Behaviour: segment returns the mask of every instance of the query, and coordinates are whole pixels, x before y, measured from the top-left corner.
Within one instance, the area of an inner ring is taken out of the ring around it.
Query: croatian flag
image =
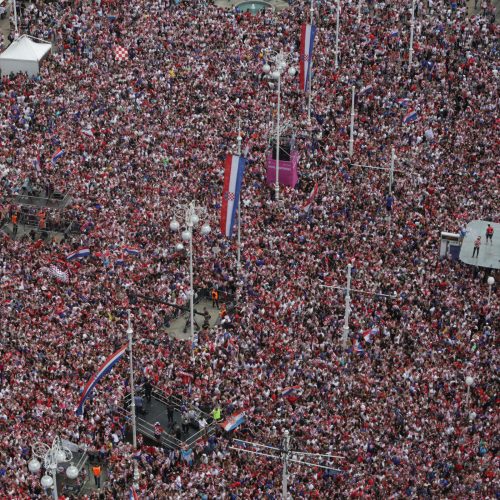
[[[292,386],[284,388],[281,395],[284,397],[286,397],[293,394],[296,391],[301,389],[301,386],[299,385],[295,385],[297,386]]]
[[[137,256],[141,255],[140,254],[140,250],[136,248],[130,247],[124,247],[123,250],[126,253],[130,255]]]
[[[311,192],[309,197],[306,202],[301,208],[305,211],[311,210],[310,209],[318,192],[319,187],[317,182],[316,182],[312,191]]]
[[[51,160],[52,164],[55,164],[60,157],[61,157],[65,154],[65,150],[59,148],[54,155],[53,155]]]
[[[88,248],[81,248],[67,255],[66,258],[67,261],[70,261],[87,257],[90,255],[90,249]]]
[[[418,116],[417,117],[417,112],[412,110],[403,118],[403,123],[406,124],[410,123],[417,120]]]
[[[130,488],[130,492],[129,499],[132,500],[138,500],[139,497],[138,496],[134,486],[131,486]]]
[[[300,86],[301,90],[306,91],[307,89],[309,78],[309,72],[312,71],[312,57],[314,41],[316,30],[316,26],[308,24],[303,24],[301,31],[300,61],[300,68],[299,72],[300,80]]]
[[[363,332],[363,337],[366,343],[371,341],[371,337],[378,334],[379,333],[379,329],[378,327],[374,327],[372,328],[367,330]]]
[[[220,424],[223,429],[227,432],[229,432],[235,429],[246,421],[245,412],[246,411],[242,410],[227,418],[227,419]]]
[[[221,232],[227,237],[231,238],[238,204],[243,175],[246,164],[246,159],[240,156],[228,154],[226,158],[225,163],[225,169],[220,226]]]
[[[126,344],[117,351],[108,357],[103,364],[99,367],[97,372],[88,380],[83,390],[77,407],[75,411],[77,415],[83,415],[83,407],[86,400],[89,396],[94,388],[97,384],[113,367],[124,355],[128,345]]]
[[[400,107],[407,107],[410,101],[410,99],[406,98],[400,98],[402,99],[398,99],[397,101]]]

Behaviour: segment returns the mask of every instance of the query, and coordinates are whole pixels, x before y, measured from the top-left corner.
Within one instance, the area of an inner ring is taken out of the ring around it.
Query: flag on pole
[[[413,110],[412,109],[403,119],[403,124],[407,124],[417,120],[418,118],[417,112]]]
[[[128,346],[126,344],[117,351],[108,357],[104,362],[98,369],[98,370],[87,382],[83,390],[77,407],[75,411],[77,415],[83,415],[83,408],[85,401],[89,396],[99,381],[107,374],[108,374],[113,367],[123,356]]]
[[[66,258],[67,261],[71,261],[77,259],[79,259],[90,256],[90,249],[85,247],[86,248],[81,248],[67,255]]]
[[[54,166],[57,161],[57,160],[65,154],[65,150],[59,148],[56,152],[52,157],[51,161]]]
[[[314,200],[317,195],[319,187],[317,182],[316,182],[313,189],[312,190],[309,197],[306,202],[301,208],[305,211],[311,210],[310,209]]]
[[[115,59],[115,60],[120,61],[124,61],[128,59],[129,57],[128,49],[118,45],[115,45],[114,49]]]
[[[236,213],[238,205],[242,180],[246,163],[246,159],[237,155],[228,154],[225,161],[225,168],[224,183],[222,197],[222,202],[220,228],[222,233],[227,237],[231,238],[233,231]]]
[[[229,432],[235,429],[246,421],[245,412],[246,411],[242,410],[236,413],[235,413],[229,417],[220,424],[223,429],[227,432]]]
[[[407,107],[410,101],[410,99],[406,98],[401,98],[397,100],[397,104],[398,103],[400,107]]]
[[[312,58],[314,41],[316,30],[316,26],[308,24],[303,24],[301,31],[300,60],[300,67],[299,71],[300,81],[300,86],[301,90],[306,91],[307,89],[309,78],[309,72],[312,71]]]

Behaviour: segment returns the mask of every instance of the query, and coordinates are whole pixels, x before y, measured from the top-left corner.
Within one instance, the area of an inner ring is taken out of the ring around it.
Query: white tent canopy
[[[39,66],[40,62],[46,54],[50,52],[51,48],[51,43],[36,40],[26,35],[24,35],[11,43],[5,51],[0,54],[0,69],[3,76],[12,73],[26,72],[30,76],[39,74]]]

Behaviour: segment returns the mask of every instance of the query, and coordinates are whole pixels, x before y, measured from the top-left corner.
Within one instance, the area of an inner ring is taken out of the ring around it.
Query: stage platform
[[[489,221],[473,220],[466,225],[467,233],[462,243],[459,258],[465,264],[482,267],[489,269],[500,269],[500,224]],[[486,227],[490,223],[494,230],[492,244],[486,244]],[[474,246],[474,242],[478,236],[481,236],[481,244],[478,257],[472,257]]]
[[[161,444],[165,449],[186,449],[191,447],[195,443],[200,440],[205,439],[214,434],[218,425],[211,417],[209,413],[193,405],[187,401],[182,401],[180,398],[173,396],[166,398],[158,389],[153,389],[151,402],[147,402],[144,397],[144,412],[137,412],[136,418],[137,426],[137,432],[143,435],[144,442],[149,445],[157,446]],[[199,425],[191,425],[187,432],[176,433],[176,429],[181,427],[182,417],[182,411],[193,409],[199,418],[204,418],[207,423],[206,427],[200,429]],[[154,426],[155,422],[159,422],[164,430],[162,434],[160,444],[154,437]],[[130,396],[125,399],[125,406],[119,409],[119,412],[128,419],[130,408]],[[169,424],[167,416],[167,410],[169,407],[173,409],[173,422]],[[139,389],[136,394],[144,396],[143,390]],[[131,441],[131,431],[127,436],[127,440]]]

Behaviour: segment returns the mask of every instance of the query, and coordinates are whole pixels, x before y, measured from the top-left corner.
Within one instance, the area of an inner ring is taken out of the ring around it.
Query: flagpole
[[[287,500],[288,497],[287,493],[288,473],[288,465],[289,445],[290,439],[289,432],[286,428],[284,432],[282,462],[283,460],[282,483],[282,499]]]
[[[238,193],[238,201],[237,218],[238,222],[237,231],[237,270],[239,271],[241,267],[241,206],[240,193]],[[238,156],[241,156],[241,146],[242,142],[241,129],[241,120],[239,120],[238,125],[238,131],[237,144],[238,142],[237,150]]]
[[[351,117],[350,126],[350,130],[349,151],[349,156],[352,156],[353,152],[354,132],[354,120],[355,112],[354,108],[355,104],[355,86],[352,86],[351,112],[351,114],[350,119]]]
[[[389,195],[393,194],[392,193],[392,189],[394,173],[395,159],[395,151],[394,147],[392,147],[391,152],[391,162],[389,174]]]
[[[336,11],[336,29],[335,50],[335,70],[339,69],[338,68],[338,54],[339,34],[340,13],[340,0],[337,0]]]
[[[410,26],[410,41],[409,54],[409,58],[408,71],[412,71],[411,70],[413,55],[413,47],[414,31],[414,27],[415,5],[415,0],[412,0],[412,12]]]
[[[278,68],[278,86],[277,90],[278,94],[277,107],[277,118],[276,141],[276,172],[275,195],[276,203],[280,202],[279,201],[279,168],[280,146],[280,118],[281,96],[281,68]]]
[[[311,108],[312,86],[312,52],[310,46],[308,57],[308,83],[309,87],[308,100],[308,123],[311,124]],[[310,25],[312,30],[313,23],[314,9],[314,0],[311,0],[310,11]]]
[[[137,448],[136,416],[135,393],[134,385],[133,362],[133,353],[132,348],[133,344],[132,340],[133,330],[131,324],[130,311],[128,311],[128,326],[127,330],[129,345],[129,353],[130,375],[131,404],[132,431],[132,437],[134,450]]]
[[[15,35],[14,39],[15,38],[17,38],[18,29],[17,10],[16,0],[13,0],[14,19]]]
[[[351,308],[350,307],[350,299],[351,277],[352,265],[350,262],[347,267],[347,279],[346,292],[345,303],[344,320],[342,340],[342,347],[344,352],[347,348],[348,337],[349,331],[349,320]]]
[[[362,4],[362,0],[358,0],[358,9],[357,22],[358,26],[361,22],[361,16]]]

